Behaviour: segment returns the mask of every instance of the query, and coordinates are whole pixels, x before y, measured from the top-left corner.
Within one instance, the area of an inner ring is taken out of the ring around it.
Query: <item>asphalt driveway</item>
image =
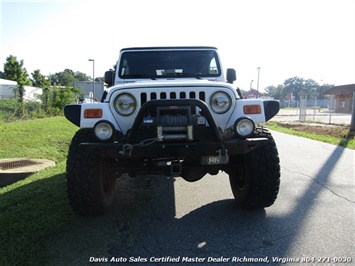
[[[244,210],[235,205],[229,185],[228,176],[221,171],[216,177],[208,175],[198,182],[189,183],[180,178],[169,178],[157,177],[154,182],[154,197],[147,204],[141,219],[141,232],[136,244],[130,247],[117,243],[110,251],[111,257],[121,264],[120,258],[133,265],[147,265],[146,262],[156,265],[169,265],[175,263],[186,265],[200,265],[209,263],[223,265],[238,265],[265,264],[278,265],[286,263],[313,263],[319,265],[347,264],[355,261],[355,204],[354,159],[355,151],[340,147],[280,133],[273,132],[280,154],[282,175],[280,193],[274,205],[262,210]]]

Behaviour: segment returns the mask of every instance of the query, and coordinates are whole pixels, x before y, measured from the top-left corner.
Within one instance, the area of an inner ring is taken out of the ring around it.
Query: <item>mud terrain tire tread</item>
[[[113,204],[115,185],[115,180],[113,176],[105,175],[102,160],[99,156],[80,148],[79,144],[85,142],[93,142],[97,141],[92,129],[79,129],[74,136],[70,145],[67,161],[66,175],[67,183],[67,190],[69,202],[76,213],[85,216],[102,214]]]
[[[230,182],[233,193],[238,202],[244,207],[249,208],[262,208],[271,206],[275,201],[279,192],[280,180],[280,164],[278,152],[275,141],[267,128],[262,126],[256,126],[254,137],[263,137],[268,138],[268,143],[261,147],[245,155],[244,169],[241,172],[239,169],[239,173],[244,173],[244,177],[246,178],[246,185],[244,189],[240,189],[235,181],[236,176],[230,173]]]

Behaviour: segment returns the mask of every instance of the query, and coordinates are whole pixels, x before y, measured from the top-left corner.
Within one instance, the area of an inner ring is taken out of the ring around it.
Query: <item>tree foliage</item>
[[[29,85],[27,86],[31,86],[32,84],[28,76],[27,71],[23,66],[24,65],[23,60],[19,61],[18,61],[16,57],[12,55],[11,55],[5,59],[7,60],[6,61],[4,65],[4,70],[3,75],[5,79],[16,81],[18,85],[15,91],[15,95],[17,99],[18,103],[17,115],[21,118],[25,115],[25,110],[23,102],[24,100],[24,96],[25,90],[24,86]]]
[[[48,115],[60,115],[65,105],[75,102],[75,101],[79,94],[79,90],[72,88],[71,81],[75,80],[75,76],[79,77],[88,78],[84,73],[78,72],[74,73],[72,70],[66,69],[65,71],[58,73],[57,77],[64,83],[68,83],[66,86],[52,85],[50,79],[41,74],[39,70],[35,70],[32,74],[32,83],[37,87],[42,88],[42,94],[40,98],[41,102],[41,107],[44,113]],[[73,76],[74,78],[70,77]]]
[[[32,77],[31,81],[34,87],[42,88],[42,89],[50,87],[50,80],[46,77],[40,73],[40,70],[35,70],[32,74],[31,72]]]
[[[55,73],[50,75],[49,78],[51,85],[69,86],[73,86],[77,81],[89,81],[89,76],[83,73],[78,71],[76,72],[70,69],[65,69],[64,71]]]
[[[283,85],[279,85],[275,86],[272,85],[265,88],[265,91],[267,95],[273,97],[275,99],[281,99],[285,98],[285,94],[284,87]]]
[[[300,77],[294,76],[296,77],[289,78],[284,81],[284,83],[276,86],[269,86],[265,88],[265,93],[269,96],[279,100],[286,100],[288,95],[292,94],[292,95],[296,101],[305,98],[314,98],[316,97],[320,99],[324,97],[323,95],[325,91],[329,90],[333,85],[327,84],[320,85],[312,79],[304,79]]]
[[[30,86],[32,85],[26,70],[23,66],[24,64],[23,60],[19,61],[18,61],[16,56],[10,55],[10,56],[6,58],[6,61],[4,65],[4,70],[3,75],[5,79],[16,81],[19,85],[25,86],[26,85]]]
[[[69,86],[64,87],[62,86],[57,86],[55,85],[48,88],[43,89],[43,91],[41,97],[42,104],[42,108],[47,115],[58,115],[62,114],[63,109],[66,104],[75,103],[75,102],[78,97],[80,93],[80,91],[79,90]]]
[[[16,106],[13,100],[2,101],[2,107],[0,111],[0,117],[3,119],[11,119],[14,117],[22,118],[31,117],[40,117],[57,115],[61,115],[66,104],[74,103],[79,96],[80,91],[72,87],[76,81],[82,81],[89,80],[89,78],[86,74],[79,72],[75,72],[69,69],[63,71],[47,77],[37,70],[31,73],[31,77],[30,79],[24,66],[23,60],[19,61],[15,56],[10,55],[6,60],[4,67],[4,71],[0,73],[1,78],[16,81],[18,85],[15,91],[16,101]],[[32,86],[42,88],[42,94],[39,99],[41,101],[26,101],[25,103],[23,98],[25,90],[24,86]]]

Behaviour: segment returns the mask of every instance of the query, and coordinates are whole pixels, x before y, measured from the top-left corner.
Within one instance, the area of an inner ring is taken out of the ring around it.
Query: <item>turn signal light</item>
[[[85,109],[84,112],[84,118],[101,118],[102,116],[102,109]]]
[[[244,114],[260,114],[261,112],[261,106],[259,105],[244,105],[243,108]]]

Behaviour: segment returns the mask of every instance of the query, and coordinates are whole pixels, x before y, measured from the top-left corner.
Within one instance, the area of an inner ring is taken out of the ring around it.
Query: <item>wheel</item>
[[[268,143],[253,151],[248,153],[243,156],[235,157],[231,157],[230,163],[229,178],[232,191],[236,201],[244,207],[251,208],[262,208],[271,206],[277,198],[280,182],[280,164],[278,152],[274,139],[268,129],[262,126],[256,126],[254,134],[255,138],[261,137],[268,138]]]
[[[105,168],[101,157],[95,154],[80,148],[79,144],[85,142],[93,142],[97,141],[92,130],[90,129],[79,129],[73,138],[69,148],[66,172],[68,199],[73,209],[77,214],[85,216],[90,215],[96,215],[104,213],[113,203],[115,190],[115,178],[113,172]]]

